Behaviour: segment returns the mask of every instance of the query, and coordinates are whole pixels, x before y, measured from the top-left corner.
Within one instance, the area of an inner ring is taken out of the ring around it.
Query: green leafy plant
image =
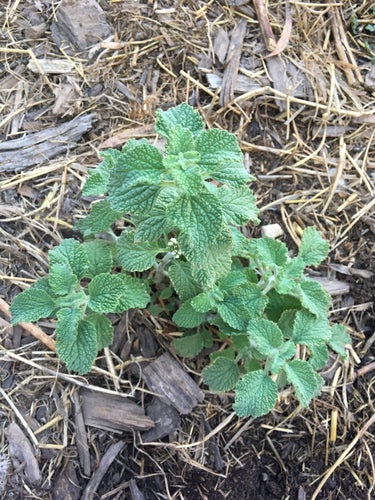
[[[255,179],[244,169],[242,154],[235,136],[223,130],[205,129],[200,115],[185,103],[165,111],[157,111],[156,132],[166,140],[164,152],[144,140],[129,140],[121,151],[110,149],[103,154],[104,161],[90,173],[82,194],[97,196],[87,217],[78,221],[74,227],[82,232],[85,242],[66,240],[49,254],[50,274],[16,297],[11,307],[13,322],[33,321],[46,316],[57,316],[57,352],[70,369],[83,373],[89,370],[98,350],[111,343],[111,325],[104,313],[121,312],[131,307],[145,307],[149,301],[148,290],[152,290],[152,311],[170,314],[184,335],[173,342],[181,356],[190,357],[213,345],[213,333],[220,338],[225,348],[211,354],[211,364],[202,371],[203,381],[214,391],[236,390],[234,408],[239,416],[259,416],[268,413],[276,404],[280,388],[291,383],[301,404],[306,406],[321,390],[323,380],[317,372],[328,361],[328,346],[345,358],[345,344],[351,340],[341,325],[329,325],[327,316],[331,303],[330,298],[321,285],[304,274],[305,267],[319,264],[328,254],[329,245],[314,227],[305,229],[297,257],[291,258],[284,243],[270,238],[246,239],[239,228],[248,222],[259,223],[255,198],[248,184]],[[129,272],[143,273],[140,278],[130,277]],[[168,302],[161,308],[156,299]]]
[[[93,240],[82,244],[73,239],[66,239],[60,245],[49,252],[50,275],[40,279],[28,289],[16,296],[10,308],[13,323],[36,321],[43,317],[57,317],[56,332],[56,349],[59,356],[66,364],[68,368],[82,374],[86,373],[90,370],[98,351],[111,344],[113,336],[113,328],[111,322],[103,313],[120,313],[134,307],[146,307],[150,299],[146,283],[123,272],[115,274],[111,273],[113,266],[112,247],[101,240]]]

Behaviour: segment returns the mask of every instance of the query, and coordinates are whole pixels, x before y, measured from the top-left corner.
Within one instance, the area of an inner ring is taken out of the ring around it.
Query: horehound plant
[[[303,274],[305,267],[319,264],[327,257],[329,245],[314,227],[305,228],[297,257],[290,258],[285,243],[271,238],[246,239],[240,229],[241,224],[259,223],[255,198],[248,184],[255,180],[244,168],[242,154],[235,136],[224,130],[205,129],[201,115],[186,103],[165,111],[157,110],[156,132],[167,140],[164,153],[146,140],[129,140],[121,151],[110,149],[103,153],[103,162],[90,173],[82,194],[97,196],[87,217],[78,221],[74,227],[82,232],[84,242],[69,238],[49,252],[50,272],[14,299],[11,309],[13,323],[35,321],[42,317],[57,317],[56,334],[57,353],[70,369],[82,374],[89,371],[98,351],[111,343],[113,330],[106,313],[120,313],[134,307],[144,308],[157,295],[169,301],[173,319],[184,335],[173,343],[182,356],[194,356],[213,343],[213,332],[225,341],[226,348],[211,354],[211,364],[202,371],[203,381],[215,392],[235,390],[234,408],[239,416],[258,416],[268,413],[275,406],[280,388],[291,384],[300,403],[305,406],[320,392],[324,381],[317,372],[328,362],[328,346],[345,359],[345,345],[351,340],[341,324],[330,325],[327,316],[332,300],[320,284]]]

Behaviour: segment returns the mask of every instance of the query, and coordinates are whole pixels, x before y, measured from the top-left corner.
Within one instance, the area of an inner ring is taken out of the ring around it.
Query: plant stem
[[[160,285],[162,281],[165,276],[168,276],[168,274],[165,270],[165,268],[168,264],[173,258],[174,256],[172,252],[168,252],[159,263],[154,262],[155,274],[155,284],[156,286]]]

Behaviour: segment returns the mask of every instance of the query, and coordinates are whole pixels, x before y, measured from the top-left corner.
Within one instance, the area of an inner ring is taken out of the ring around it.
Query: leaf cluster
[[[236,390],[234,408],[238,415],[256,417],[269,412],[276,403],[279,390],[287,384],[293,385],[297,398],[305,407],[320,391],[324,380],[316,373],[328,361],[328,346],[345,358],[345,345],[350,339],[341,325],[329,325],[327,316],[331,301],[321,285],[304,274],[306,266],[317,265],[328,255],[328,244],[314,227],[305,229],[298,255],[290,259],[285,243],[269,238],[246,239],[239,228],[248,222],[259,223],[255,198],[248,184],[255,179],[244,169],[242,154],[235,136],[224,130],[205,129],[200,115],[185,103],[165,111],[157,111],[156,132],[165,139],[165,150],[161,151],[146,140],[129,140],[121,151],[110,149],[104,153],[102,163],[90,173],[83,190],[84,195],[97,197],[88,216],[78,221],[74,227],[84,235],[84,243],[68,239],[49,253],[50,274],[16,297],[11,307],[13,322],[32,321],[48,316],[57,317],[57,352],[70,369],[83,373],[89,370],[98,351],[111,342],[112,326],[105,313],[119,313],[133,307],[145,307],[150,300],[148,284],[152,285],[152,310],[158,313],[157,299],[170,301],[163,311],[170,315],[184,334],[173,343],[182,356],[195,356],[204,348],[213,347],[213,331],[226,341],[228,348],[211,354],[211,364],[203,370],[203,380],[214,391]],[[145,273],[140,280],[127,273]]]
[[[10,308],[13,323],[34,321],[46,317],[57,317],[56,332],[56,349],[59,356],[69,369],[85,375],[90,369],[98,351],[112,343],[113,331],[112,322],[103,314],[113,312],[120,313],[134,307],[146,307],[150,299],[146,283],[123,272],[116,274],[112,273],[113,264],[112,247],[102,240],[97,240],[81,243],[73,239],[65,239],[61,244],[49,252],[50,271],[48,276],[40,279],[28,289],[16,296]]]

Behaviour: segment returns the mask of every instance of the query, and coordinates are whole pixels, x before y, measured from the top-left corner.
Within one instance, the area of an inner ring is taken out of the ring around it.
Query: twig
[[[50,349],[51,351],[56,352],[55,341],[48,336],[48,335],[35,325],[31,323],[20,322],[19,325],[25,330]],[[11,313],[9,311],[9,306],[4,300],[0,298],[0,311],[2,312],[9,318],[11,317]]]
[[[273,33],[272,29],[267,13],[264,2],[263,0],[252,0],[255,8],[261,31],[267,50],[271,52],[276,49],[276,40]]]
[[[111,445],[103,456],[99,465],[95,472],[89,481],[81,498],[81,500],[91,500],[94,498],[96,491],[100,484],[105,474],[117,456],[125,445],[125,441],[119,441],[116,443]]]
[[[375,362],[372,362],[367,365],[364,366],[357,370],[356,374],[356,377],[364,376],[366,374],[374,370],[375,370]]]

